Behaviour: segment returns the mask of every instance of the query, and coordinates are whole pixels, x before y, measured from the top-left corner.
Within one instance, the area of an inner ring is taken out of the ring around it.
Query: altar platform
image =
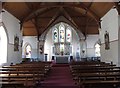
[[[62,55],[64,56],[60,55],[55,55],[57,56],[54,56],[55,63],[59,64],[63,64],[71,62],[70,61],[70,56],[68,55]]]

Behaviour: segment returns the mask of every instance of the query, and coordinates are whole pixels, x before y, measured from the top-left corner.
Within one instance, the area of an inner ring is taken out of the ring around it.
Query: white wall
[[[120,14],[118,17],[118,26],[119,24],[118,29],[119,27],[118,32],[119,33],[118,36],[119,36],[118,43],[118,63],[120,67]]]
[[[21,52],[22,54],[21,49],[22,49],[20,45],[21,45],[22,37],[21,33],[20,32],[20,27],[19,20],[17,19],[9,13],[6,11],[2,13],[2,20],[6,29],[7,34],[8,38],[8,53],[7,51],[8,55],[7,58],[7,63],[4,65],[10,65],[11,61],[14,65],[16,63],[20,63],[22,61],[22,57]],[[16,34],[19,38],[19,51],[14,51],[14,36],[16,36]]]
[[[52,39],[52,30],[48,31],[48,32],[46,36],[46,39],[44,45],[44,53],[48,54],[48,59],[50,62],[52,55],[51,56],[52,53],[52,44],[53,46]]]
[[[99,37],[99,35],[95,34],[97,35],[88,35],[86,40],[87,46],[87,57],[95,57],[95,47],[94,47],[96,42],[98,41]]]
[[[100,33],[101,37],[100,35],[101,41],[101,43],[104,43],[104,36],[103,36],[106,30],[107,32],[108,30],[109,34],[110,41],[118,40],[118,13],[116,9],[111,9],[105,16],[101,18],[102,22],[101,23],[102,29],[101,27]]]
[[[115,42],[111,42],[110,45],[110,50],[105,50],[105,44],[102,44],[101,47],[101,57],[102,59],[101,60],[105,62],[109,62],[114,61],[112,62],[118,65],[118,41],[113,41]]]
[[[101,47],[101,55],[102,61],[108,61],[106,62],[114,61],[112,62],[118,65],[118,13],[116,9],[112,9],[100,20],[102,20],[101,25],[102,29],[101,27],[100,34],[100,39],[102,44]],[[110,49],[109,50],[105,50],[105,46],[104,37],[105,31],[109,32],[110,45]]]
[[[38,54],[37,51],[38,53],[37,48],[38,44],[37,43],[37,36],[24,36],[23,39],[23,45],[22,52],[23,50],[22,55],[22,57],[25,58],[25,57],[24,53],[26,44],[30,44],[30,45],[32,49],[31,54],[31,58],[38,58]]]

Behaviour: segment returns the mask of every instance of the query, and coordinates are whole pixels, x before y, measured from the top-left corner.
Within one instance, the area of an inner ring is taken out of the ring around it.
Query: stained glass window
[[[56,28],[55,27],[53,36],[54,42],[58,42],[58,29]]]
[[[64,42],[65,40],[65,28],[63,24],[62,23],[59,27],[59,42]]]
[[[71,42],[71,31],[69,27],[66,29],[66,42]]]
[[[72,40],[72,27],[66,24],[61,22],[62,23],[56,24],[53,28],[53,33],[52,31],[53,35],[53,39],[54,47],[53,53],[56,55],[70,55],[71,52],[72,54],[72,48],[69,46],[72,44],[70,44]]]

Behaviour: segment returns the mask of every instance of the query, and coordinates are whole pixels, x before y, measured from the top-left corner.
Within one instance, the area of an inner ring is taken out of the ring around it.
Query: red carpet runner
[[[69,65],[60,64],[56,65],[58,64],[54,65],[53,66],[51,70],[51,72],[47,79],[44,79],[46,80],[41,83],[41,87],[39,88],[79,88],[74,84],[74,80],[73,82],[72,77],[70,73]]]

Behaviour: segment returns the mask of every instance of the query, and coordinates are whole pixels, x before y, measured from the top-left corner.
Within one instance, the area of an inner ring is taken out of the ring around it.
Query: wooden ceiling
[[[86,35],[89,34],[97,34],[99,33],[98,29],[100,25],[99,26],[100,20],[100,18],[104,16],[114,5],[116,3],[112,2],[7,2],[3,3],[3,8],[12,14],[21,21],[21,24],[23,28],[23,35],[26,36],[40,36],[47,28],[51,26],[51,24],[61,16],[63,16],[69,21],[84,34]]]

